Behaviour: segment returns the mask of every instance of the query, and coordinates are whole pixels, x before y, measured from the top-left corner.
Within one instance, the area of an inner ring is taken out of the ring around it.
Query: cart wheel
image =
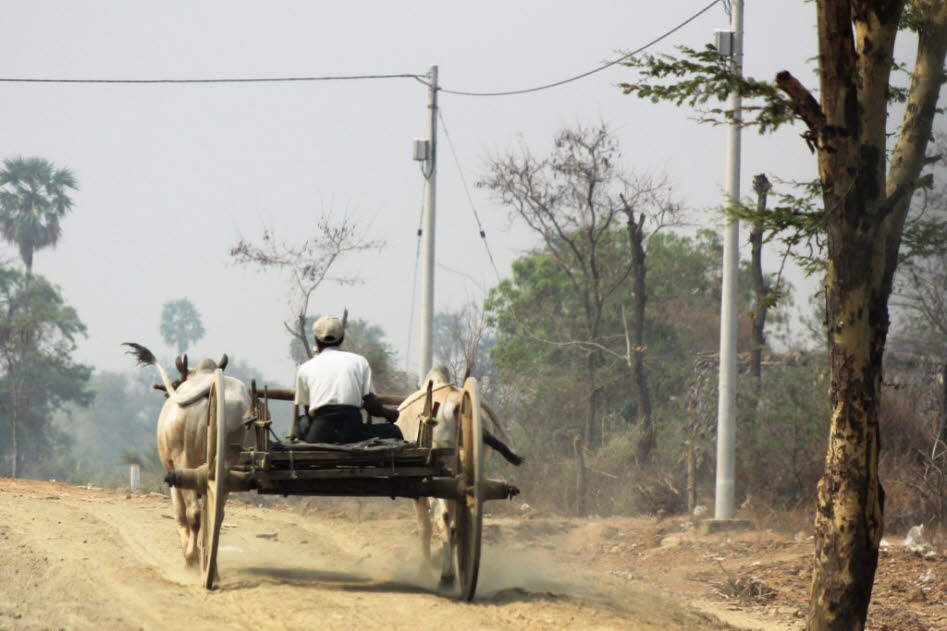
[[[222,372],[219,368],[214,374],[214,380],[209,395],[207,427],[207,455],[208,479],[207,488],[202,500],[200,535],[203,584],[206,589],[212,589],[217,576],[217,554],[221,524],[223,520],[226,495],[225,481],[226,477],[226,432],[221,430],[224,426],[225,403],[222,379]]]
[[[460,582],[460,598],[470,602],[475,594],[480,560],[483,492],[483,438],[480,411],[479,387],[475,378],[469,378],[465,381],[460,413],[460,426],[457,433],[458,470],[465,477],[466,495],[456,501],[454,518],[456,538],[455,542],[457,574]]]

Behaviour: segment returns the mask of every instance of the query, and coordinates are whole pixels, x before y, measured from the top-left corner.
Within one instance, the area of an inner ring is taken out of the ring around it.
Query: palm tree
[[[31,276],[34,251],[57,243],[61,235],[60,220],[73,205],[67,189],[77,190],[76,178],[68,168],[58,169],[46,159],[35,157],[17,157],[5,159],[0,174],[0,237],[17,246],[26,269],[27,277]]]

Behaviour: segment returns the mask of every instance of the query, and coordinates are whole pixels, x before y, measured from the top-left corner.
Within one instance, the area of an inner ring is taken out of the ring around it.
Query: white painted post
[[[430,84],[429,101],[429,151],[424,170],[425,177],[422,251],[422,274],[419,357],[419,384],[423,381],[431,367],[433,357],[432,346],[434,283],[435,233],[436,171],[436,155],[438,68],[435,64],[429,71]]]
[[[135,491],[139,490],[141,486],[140,471],[140,466],[137,464],[131,464],[130,467],[130,490]]]
[[[724,234],[723,277],[722,289],[718,397],[717,459],[715,504],[715,518],[719,520],[731,520],[734,515],[735,440],[735,409],[737,373],[736,366],[737,324],[737,280],[739,257],[739,221],[731,217]],[[737,204],[740,198],[741,96],[735,90],[729,95],[728,108],[734,115],[728,126],[727,143],[726,192],[728,204]],[[743,37],[743,0],[731,0],[731,22],[732,40],[731,67],[739,75],[742,71]]]

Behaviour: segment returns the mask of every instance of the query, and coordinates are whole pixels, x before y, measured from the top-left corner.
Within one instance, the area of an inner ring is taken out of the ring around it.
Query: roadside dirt
[[[754,629],[769,631],[801,628],[812,542],[760,532],[699,535],[683,521],[637,518],[577,520],[543,517],[508,504],[487,519],[478,596],[474,604],[462,604],[436,589],[435,573],[421,571],[413,515],[409,502],[337,500],[278,501],[253,495],[228,502],[220,550],[221,588],[209,593],[198,587],[198,574],[183,566],[168,499],[160,494],[140,495],[54,483],[0,478],[0,629],[155,629],[174,624],[190,629],[351,629],[682,629],[695,630]],[[871,622],[873,630],[947,629],[947,562],[939,555],[927,560],[895,547],[881,561]],[[727,572],[738,587],[725,599]],[[766,589],[746,578],[751,575],[764,582]]]

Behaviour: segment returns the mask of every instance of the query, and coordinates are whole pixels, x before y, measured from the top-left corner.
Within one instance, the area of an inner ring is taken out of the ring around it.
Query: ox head
[[[218,368],[224,371],[229,361],[228,356],[224,353],[219,362],[215,362],[211,359],[205,358],[200,361],[195,369],[189,371],[188,364],[188,358],[187,354],[183,354],[175,359],[175,366],[180,374],[180,378],[172,382],[174,387],[176,388],[190,377],[198,373],[211,372]]]

